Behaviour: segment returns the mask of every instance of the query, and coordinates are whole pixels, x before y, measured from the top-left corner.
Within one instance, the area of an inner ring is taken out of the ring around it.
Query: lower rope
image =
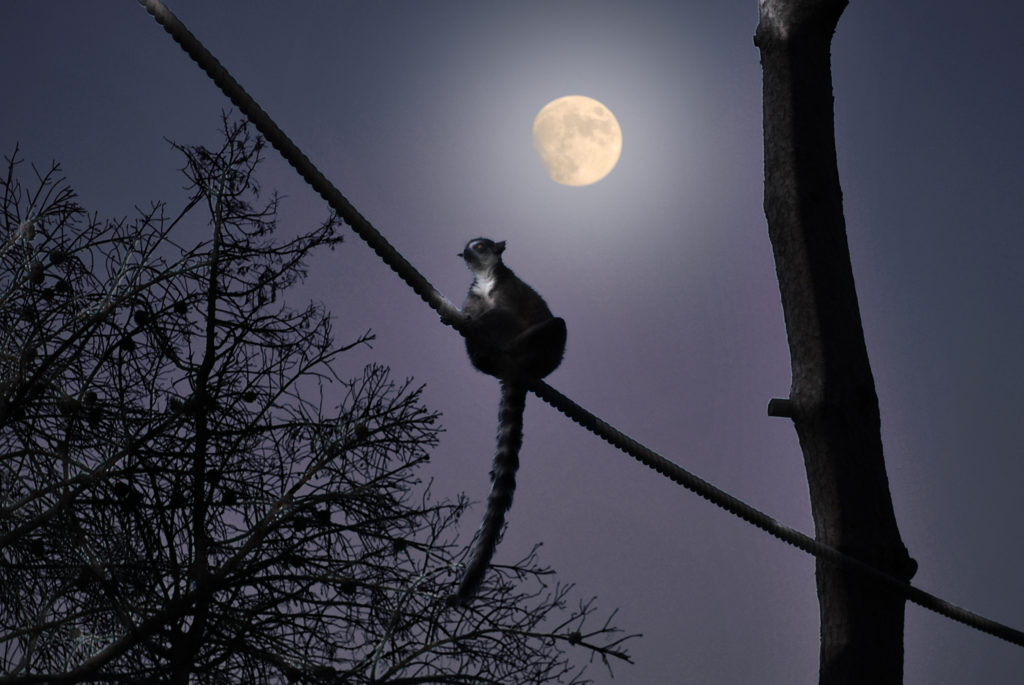
[[[542,381],[534,380],[528,387],[536,395],[573,421],[660,474],[683,486],[721,508],[785,542],[821,559],[848,566],[883,584],[917,605],[981,631],[1020,646],[1024,647],[1024,633],[953,604],[915,587],[831,546],[822,543],[786,525],[693,474],[616,429]]]

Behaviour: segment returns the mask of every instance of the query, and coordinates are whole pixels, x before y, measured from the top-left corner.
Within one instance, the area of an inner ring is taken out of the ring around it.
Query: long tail
[[[496,452],[491,474],[492,484],[483,521],[477,534],[476,546],[455,594],[450,601],[466,607],[479,589],[500,537],[506,512],[510,508],[515,488],[515,476],[519,463],[518,457],[522,441],[522,431],[526,394],[526,389],[515,381],[502,381]]]

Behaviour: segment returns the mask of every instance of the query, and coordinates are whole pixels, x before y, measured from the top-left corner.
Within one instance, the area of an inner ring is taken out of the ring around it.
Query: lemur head
[[[505,248],[505,241],[496,242],[486,238],[477,238],[470,241],[458,256],[462,257],[472,272],[477,273],[490,271],[496,264],[501,263],[501,255]]]

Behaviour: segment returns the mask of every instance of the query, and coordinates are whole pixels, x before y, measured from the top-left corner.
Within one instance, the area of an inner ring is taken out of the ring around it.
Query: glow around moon
[[[534,146],[552,179],[561,184],[571,186],[585,186],[601,180],[614,168],[621,154],[622,136],[620,126],[611,111],[596,99],[578,95],[569,95],[551,101],[540,110],[533,123],[532,132]]]

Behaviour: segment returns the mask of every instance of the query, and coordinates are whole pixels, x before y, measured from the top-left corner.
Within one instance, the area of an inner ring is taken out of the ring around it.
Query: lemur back
[[[491,473],[492,485],[483,522],[478,532],[476,546],[453,599],[456,604],[467,605],[478,590],[500,537],[506,511],[510,508],[515,487],[515,476],[522,439],[522,422],[526,393],[520,379],[524,377],[542,378],[558,367],[564,353],[566,329],[564,320],[553,316],[542,297],[504,265],[500,257],[506,243],[479,238],[469,242],[461,255],[475,276],[463,307],[463,313],[467,315],[466,346],[471,362],[476,368],[501,380],[501,398],[496,452]]]

